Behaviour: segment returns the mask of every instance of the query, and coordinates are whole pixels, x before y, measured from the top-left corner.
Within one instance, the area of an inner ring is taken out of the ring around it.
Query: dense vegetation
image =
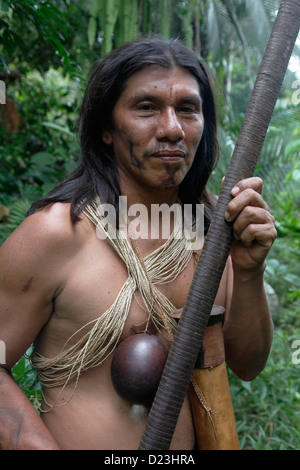
[[[279,4],[279,0],[189,0],[51,0],[0,0],[0,78],[6,87],[6,104],[0,104],[0,244],[21,223],[31,202],[43,195],[73,168],[79,155],[76,120],[89,66],[117,45],[141,35],[159,34],[166,38],[178,36],[190,47],[201,53],[210,66],[217,84],[220,115],[219,133],[221,146],[220,162],[210,181],[210,188],[218,193],[221,177],[225,174],[241,124],[253,83]],[[295,341],[300,341],[300,283],[299,260],[300,238],[300,167],[299,163],[300,147],[300,77],[288,70],[263,149],[256,173],[264,178],[264,195],[276,219],[278,238],[268,258],[266,279],[275,292],[272,296],[272,311],[275,327],[273,348],[265,370],[251,383],[242,382],[229,372],[240,440],[242,449],[298,449],[300,440],[300,356],[295,348]],[[38,385],[29,360],[24,356],[13,369],[14,377],[33,400],[39,397]],[[299,55],[299,48],[295,48],[295,60]]]

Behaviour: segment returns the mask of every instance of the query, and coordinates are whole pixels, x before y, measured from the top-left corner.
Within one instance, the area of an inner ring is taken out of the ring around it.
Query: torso
[[[82,220],[76,224],[72,232],[73,241],[70,240],[70,248],[61,262],[58,275],[60,285],[55,298],[52,316],[39,335],[37,343],[38,350],[44,357],[52,357],[58,354],[67,339],[86,323],[99,317],[112,305],[128,276],[126,268],[124,264],[107,241],[98,239],[94,225],[83,215]],[[68,384],[59,397],[57,406],[71,399],[68,403],[54,408],[48,413],[42,414],[42,418],[58,443],[61,449],[138,449],[147,418],[147,412],[145,408],[132,405],[118,396],[113,387],[110,373],[111,355],[102,364],[82,373],[73,396],[74,380]],[[195,267],[193,256],[187,267],[172,283],[157,286],[178,309],[183,307],[189,290]],[[188,397],[186,397],[179,418],[170,449],[193,449],[195,442],[193,424]],[[132,334],[133,325],[143,325],[147,316],[141,305],[138,295],[132,302],[122,335],[123,339]],[[225,306],[226,279],[224,275],[214,303]],[[45,399],[50,403],[54,402],[60,392],[60,388],[44,389]],[[145,241],[139,245],[143,254],[148,253],[157,247]],[[67,208],[62,205],[55,205],[54,209],[47,209],[48,213],[54,210],[66,214]]]

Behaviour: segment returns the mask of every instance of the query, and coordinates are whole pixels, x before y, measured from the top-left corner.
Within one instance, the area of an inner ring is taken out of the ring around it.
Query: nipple
[[[138,404],[150,407],[154,399],[168,354],[168,348],[164,342],[155,335],[148,333],[136,333],[123,340],[115,350],[111,366],[111,374],[113,385],[117,393],[125,400],[134,404]]]

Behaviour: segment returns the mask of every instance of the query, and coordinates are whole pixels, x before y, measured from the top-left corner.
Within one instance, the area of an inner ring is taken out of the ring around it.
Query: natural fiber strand
[[[208,405],[203,394],[200,389],[194,376],[192,374],[191,379],[191,383],[193,387],[197,397],[199,400],[202,406],[205,411],[212,429],[213,433],[210,430],[210,436],[212,444],[212,446],[213,446],[215,442],[215,450],[218,450],[218,445],[217,434],[214,422],[212,418],[212,414],[214,414],[216,410],[212,410]]]
[[[193,251],[187,248],[189,242],[182,235],[180,225],[175,226],[173,232],[163,245],[158,248],[141,260],[139,254],[131,246],[124,231],[114,231],[113,227],[104,222],[98,211],[99,199],[92,204],[87,206],[84,213],[96,225],[96,233],[100,230],[105,234],[107,239],[127,267],[128,277],[111,307],[98,318],[87,323],[72,335],[67,341],[59,354],[52,358],[44,357],[34,350],[31,357],[32,363],[38,374],[41,384],[46,388],[62,387],[54,403],[50,404],[44,400],[49,409],[42,412],[48,412],[55,406],[60,406],[69,403],[75,392],[81,373],[88,369],[98,366],[113,352],[119,341],[136,291],[139,291],[150,319],[157,329],[162,329],[173,335],[176,327],[176,321],[172,315],[176,308],[157,288],[155,284],[163,284],[171,282],[184,270],[191,258]],[[68,383],[75,379],[74,389],[68,400],[58,405],[58,400]],[[91,326],[93,327],[70,347],[70,342],[75,341],[78,335]]]

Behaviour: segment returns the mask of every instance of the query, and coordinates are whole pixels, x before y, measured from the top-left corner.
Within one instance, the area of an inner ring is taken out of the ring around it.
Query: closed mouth
[[[160,159],[164,161],[171,162],[177,162],[182,159],[185,158],[185,153],[181,151],[177,150],[179,151],[160,151],[153,154],[151,156],[155,158]]]

